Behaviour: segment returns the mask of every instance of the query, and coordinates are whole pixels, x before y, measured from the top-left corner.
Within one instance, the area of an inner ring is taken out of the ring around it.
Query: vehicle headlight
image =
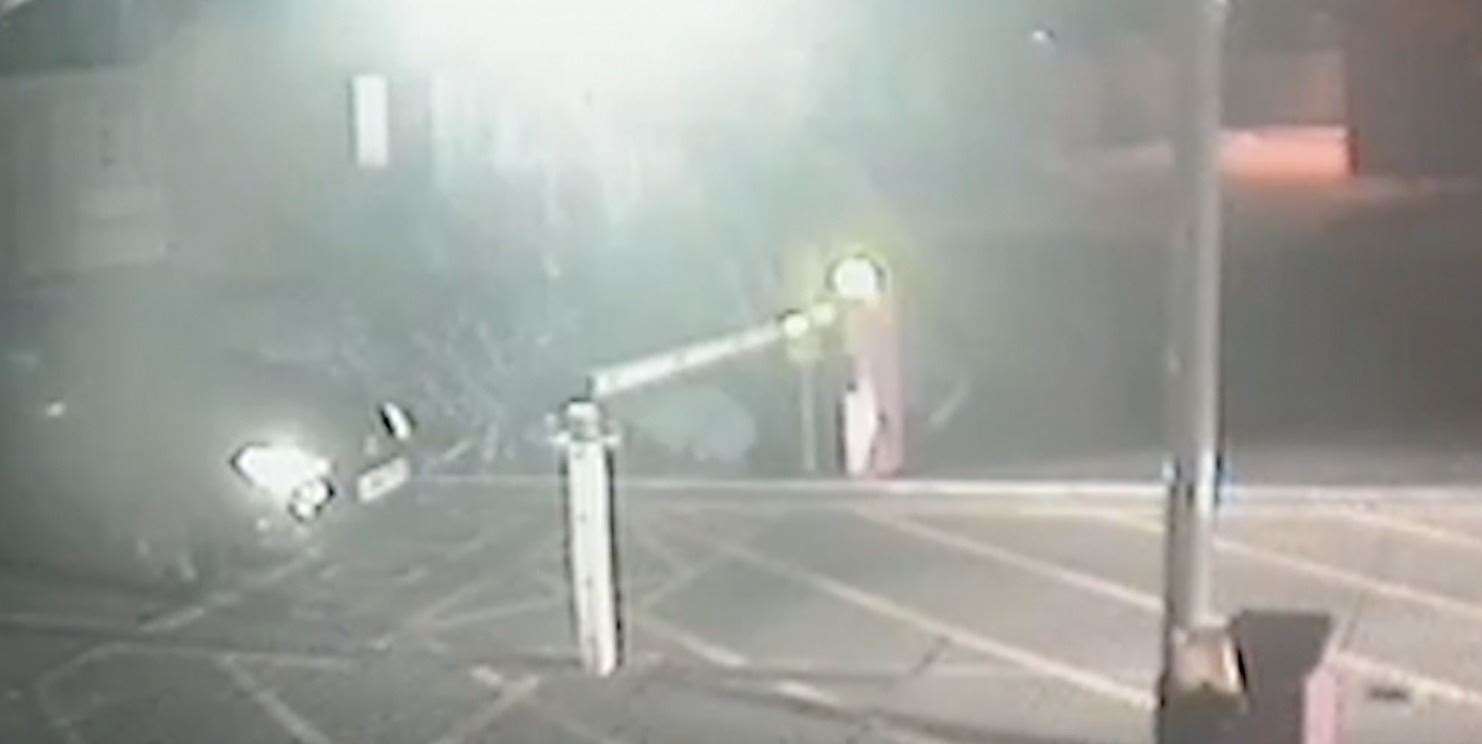
[[[303,523],[311,521],[320,515],[334,495],[334,491],[331,485],[322,477],[313,479],[296,488],[289,500],[287,506],[289,514],[297,521]]]
[[[299,487],[327,478],[331,470],[330,461],[296,446],[285,444],[271,445],[247,445],[232,458],[233,468],[253,486],[281,498],[290,498]]]
[[[886,292],[886,281],[885,270],[881,264],[862,254],[847,257],[835,264],[829,276],[830,287],[838,297],[845,300],[870,303],[879,300]]]
[[[800,339],[813,328],[809,317],[800,311],[792,310],[780,315],[779,324],[782,333],[787,339],[794,340]]]

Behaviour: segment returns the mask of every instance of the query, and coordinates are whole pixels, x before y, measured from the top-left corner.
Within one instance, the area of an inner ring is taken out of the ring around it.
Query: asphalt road
[[[0,584],[0,742],[118,742],[692,742],[696,741],[1124,743],[1147,742],[1156,659],[1161,545],[1156,508],[1124,503],[688,488],[653,490],[636,481],[623,493],[621,560],[630,663],[614,680],[590,680],[578,673],[567,615],[555,494],[551,485],[448,479],[420,482],[409,496],[384,506],[355,532],[331,536],[319,551],[200,597],[150,597],[9,575]],[[1473,579],[1482,568],[1482,508],[1469,506],[1307,510],[1244,505],[1222,518],[1218,602],[1224,611],[1253,606],[1328,610],[1339,619],[1335,653],[1354,743],[1461,744],[1482,733],[1482,593]]]

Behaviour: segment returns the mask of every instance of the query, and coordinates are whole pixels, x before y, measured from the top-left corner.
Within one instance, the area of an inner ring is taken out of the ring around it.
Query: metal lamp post
[[[1326,615],[1263,611],[1243,612],[1228,624],[1212,611],[1214,517],[1220,501],[1223,451],[1221,355],[1222,234],[1220,148],[1224,39],[1229,0],[1186,0],[1177,5],[1179,38],[1186,42],[1181,86],[1183,115],[1176,142],[1178,186],[1186,201],[1172,256],[1170,317],[1172,334],[1168,358],[1171,461],[1168,466],[1162,657],[1155,728],[1158,744],[1335,744],[1341,736],[1337,683],[1324,664],[1332,623]]]

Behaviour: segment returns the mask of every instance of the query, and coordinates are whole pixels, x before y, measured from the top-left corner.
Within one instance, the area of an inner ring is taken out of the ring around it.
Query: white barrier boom
[[[831,326],[837,320],[838,310],[832,303],[820,303],[804,311],[788,313],[759,326],[632,361],[596,370],[588,377],[589,397],[594,400],[604,399],[711,366],[723,361]]]
[[[568,402],[562,412],[562,430],[556,440],[562,450],[562,478],[568,530],[567,553],[575,629],[583,666],[591,675],[610,676],[622,663],[623,644],[620,615],[612,460],[616,442],[599,401],[606,398],[653,384],[831,326],[839,314],[832,304],[821,303],[806,310],[786,313],[766,324],[718,338],[593,372],[588,379],[588,397]]]

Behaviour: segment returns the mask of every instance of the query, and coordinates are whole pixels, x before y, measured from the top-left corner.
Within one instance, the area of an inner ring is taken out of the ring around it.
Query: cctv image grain
[[[1004,0],[954,3],[901,0],[0,0],[0,744],[499,742],[928,744],[1470,744],[1482,739],[1482,304],[1474,299],[1482,268],[1482,4],[1473,0]]]

